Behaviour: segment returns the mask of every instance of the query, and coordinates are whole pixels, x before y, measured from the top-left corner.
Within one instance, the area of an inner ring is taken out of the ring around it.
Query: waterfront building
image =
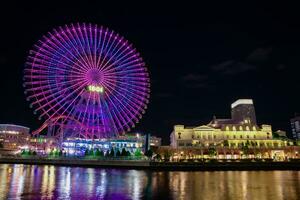
[[[146,143],[150,144],[150,147],[155,146],[161,146],[161,138],[153,136],[149,137],[148,142],[146,135],[138,133],[130,133],[114,137],[98,139],[93,139],[71,138],[66,138],[61,144],[59,148],[65,151],[70,154],[83,154],[86,149],[98,149],[106,152],[112,149],[122,151],[123,148],[132,153],[136,152],[138,150],[145,152],[147,147]]]
[[[294,144],[292,141],[277,138],[273,138],[272,129],[271,125],[257,125],[256,121],[255,112],[252,100],[248,99],[236,100],[231,106],[232,110],[232,118],[228,119],[217,119],[215,116],[208,124],[191,127],[180,125],[175,125],[170,137],[170,143],[171,151],[175,151],[177,155],[183,155],[204,156],[209,157],[209,154],[214,154],[220,158],[241,158],[242,156],[251,157],[260,157],[284,159],[288,155],[296,155],[291,149],[287,150],[285,148]]]
[[[152,136],[150,138],[150,147],[160,147],[161,145],[161,138],[160,137]]]
[[[292,132],[292,135],[293,139],[299,140],[300,138],[300,116],[297,116],[295,117],[290,120]]]
[[[28,144],[30,139],[30,135],[29,133],[30,129],[27,127],[22,126],[18,125],[10,124],[0,124],[0,142],[2,145],[4,150],[9,150],[7,151],[13,150],[17,150],[21,147]]]

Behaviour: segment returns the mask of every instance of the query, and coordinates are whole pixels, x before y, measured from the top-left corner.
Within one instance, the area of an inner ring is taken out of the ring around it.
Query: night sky
[[[140,123],[136,127],[134,131],[149,132],[154,135],[162,137],[164,145],[169,143],[169,136],[175,124],[200,125],[208,123],[214,114],[220,118],[230,118],[230,104],[238,98],[252,98],[255,105],[258,123],[272,124],[274,130],[282,129],[290,133],[289,119],[296,113],[300,111],[300,86],[299,82],[300,68],[300,16],[297,5],[267,4],[220,4],[216,2],[209,5],[184,5],[171,3],[167,4],[145,4],[141,3],[123,4],[104,4],[100,1],[91,1],[85,4],[72,3],[65,5],[51,1],[47,4],[21,4],[1,5],[0,20],[1,24],[0,39],[1,94],[0,111],[0,123],[11,123],[28,126],[32,129],[38,128],[42,123],[29,107],[29,103],[25,99],[22,83],[23,69],[27,54],[37,40],[55,27],[74,22],[89,22],[106,26],[122,35],[132,43],[142,55],[150,72],[151,84],[151,96],[148,108]]]

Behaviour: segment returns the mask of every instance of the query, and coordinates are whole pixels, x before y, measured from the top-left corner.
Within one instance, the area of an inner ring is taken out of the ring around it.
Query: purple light
[[[30,51],[24,72],[24,80],[25,92],[32,103],[31,104],[39,114],[39,118],[43,118],[49,121],[63,115],[65,117],[63,122],[65,130],[77,134],[86,138],[100,138],[127,131],[139,121],[147,106],[150,90],[149,75],[142,59],[139,54],[130,43],[116,33],[106,28],[91,24],[87,25],[77,23],[54,29],[45,36],[34,45],[34,49]],[[80,121],[80,126],[73,121]]]

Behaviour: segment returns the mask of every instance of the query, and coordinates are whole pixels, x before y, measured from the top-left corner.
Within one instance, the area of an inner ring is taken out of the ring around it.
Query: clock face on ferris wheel
[[[65,126],[72,131],[77,132],[83,137],[98,138],[110,136],[111,134],[122,133],[131,129],[139,120],[147,107],[150,91],[150,80],[145,64],[137,51],[130,43],[117,33],[101,26],[83,23],[66,25],[53,30],[39,40],[29,54],[24,71],[24,84],[27,100],[31,102],[30,107],[34,107],[34,113],[38,113],[40,119],[50,120],[64,116],[64,122]]]

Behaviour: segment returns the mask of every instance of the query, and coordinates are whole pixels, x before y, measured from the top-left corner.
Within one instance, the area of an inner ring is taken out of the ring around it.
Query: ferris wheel
[[[37,42],[29,53],[24,71],[24,81],[25,93],[30,104],[35,113],[39,115],[39,119],[44,119],[45,121],[64,116],[63,122],[65,131],[72,135],[76,133],[85,138],[96,138],[109,137],[115,134],[120,134],[130,130],[142,117],[149,101],[150,93],[150,83],[149,74],[141,56],[130,43],[117,33],[101,26],[81,23],[67,25],[54,29]]]

